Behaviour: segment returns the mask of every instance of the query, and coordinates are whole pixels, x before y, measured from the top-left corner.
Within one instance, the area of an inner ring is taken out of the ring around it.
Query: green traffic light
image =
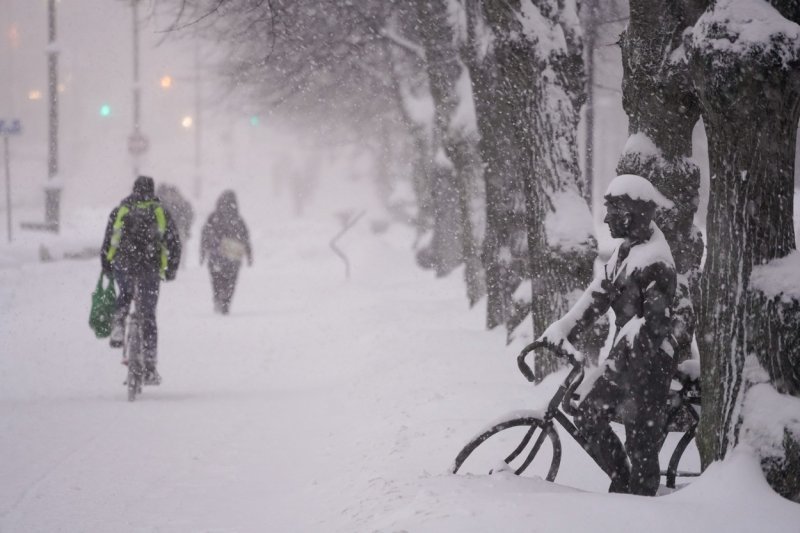
[[[258,126],[260,121],[258,116],[251,116],[249,120],[252,127],[253,126]]]
[[[111,107],[107,104],[103,104],[100,108],[100,115],[104,117],[110,116],[111,112]]]

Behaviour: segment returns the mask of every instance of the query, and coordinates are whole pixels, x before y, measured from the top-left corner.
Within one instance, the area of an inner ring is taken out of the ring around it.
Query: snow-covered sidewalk
[[[351,256],[353,277],[345,283],[342,265],[326,244],[336,229],[327,217],[282,221],[276,217],[255,231],[256,266],[243,270],[230,317],[212,314],[209,281],[193,256],[175,282],[162,286],[159,314],[162,387],[150,388],[133,404],[126,403],[119,354],[92,336],[87,324],[90,295],[99,272],[98,261],[8,262],[0,270],[0,532],[110,531],[213,532],[312,531],[612,531],[617,532],[732,531],[797,532],[800,507],[770,493],[750,456],[740,453],[675,494],[652,499],[604,494],[605,476],[567,438],[558,484],[504,475],[464,477],[445,473],[462,445],[481,427],[505,411],[533,407],[542,395],[516,373],[514,347],[504,347],[504,332],[483,330],[483,309],[467,309],[459,274],[440,280],[414,266],[410,232],[397,227],[377,236],[361,223],[342,241]]]

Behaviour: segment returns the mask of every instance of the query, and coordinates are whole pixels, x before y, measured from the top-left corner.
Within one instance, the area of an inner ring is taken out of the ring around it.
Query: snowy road
[[[174,283],[163,286],[159,310],[162,385],[131,405],[125,402],[119,356],[103,342],[94,340],[86,325],[89,295],[97,274],[96,261],[66,261],[0,270],[4,289],[3,340],[0,449],[3,453],[0,510],[4,531],[106,530],[113,523],[123,530],[195,531],[308,530],[365,519],[371,503],[363,501],[364,491],[380,497],[392,481],[380,474],[424,431],[427,438],[448,432],[448,422],[423,421],[414,413],[436,398],[436,377],[457,369],[458,354],[480,342],[490,352],[498,337],[482,333],[469,314],[462,311],[460,323],[441,311],[443,305],[464,310],[458,280],[439,283],[413,268],[409,252],[384,247],[365,230],[358,235],[385,264],[354,261],[358,278],[345,285],[341,263],[327,248],[330,229],[311,222],[266,233],[254,268],[244,271],[232,315],[224,319],[212,314],[206,270],[191,266]],[[429,465],[438,473],[448,467],[453,449]],[[384,281],[382,266],[406,263],[391,271],[403,274]],[[453,328],[472,330],[450,339]],[[448,357],[441,354],[444,340],[451,343]]]
[[[257,222],[255,267],[244,270],[230,317],[212,314],[207,274],[192,256],[176,282],[163,286],[159,308],[161,388],[150,388],[132,405],[126,401],[119,355],[93,337],[87,325],[89,297],[100,267],[95,260],[30,263],[0,268],[0,480],[0,532],[108,531],[215,532],[300,531],[485,531],[500,523],[506,531],[529,531],[535,522],[550,531],[584,530],[592,524],[611,524],[618,531],[641,531],[642,522],[622,522],[613,510],[632,509],[634,517],[661,517],[650,531],[694,530],[681,513],[706,509],[704,526],[725,525],[728,531],[743,531],[762,520],[729,501],[703,507],[682,493],[653,500],[602,495],[606,482],[597,468],[567,442],[559,483],[598,493],[585,493],[532,480],[457,478],[444,474],[458,449],[479,428],[505,411],[529,407],[537,394],[516,374],[512,349],[504,347],[503,333],[483,331],[482,309],[467,310],[459,276],[438,280],[414,267],[410,234],[399,228],[378,236],[362,223],[344,241],[353,262],[353,279],[344,283],[342,265],[326,246],[335,229],[326,218],[283,222],[276,218]],[[766,503],[760,513],[773,519],[763,531],[780,531],[800,518],[800,510],[761,489],[755,494]]]

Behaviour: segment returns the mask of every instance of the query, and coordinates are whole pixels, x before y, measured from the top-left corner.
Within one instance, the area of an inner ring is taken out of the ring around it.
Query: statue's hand
[[[564,325],[558,321],[550,325],[542,335],[538,338],[536,342],[541,342],[551,347],[556,354],[577,361],[583,361],[583,354],[575,348],[568,339],[568,332],[564,330]]]

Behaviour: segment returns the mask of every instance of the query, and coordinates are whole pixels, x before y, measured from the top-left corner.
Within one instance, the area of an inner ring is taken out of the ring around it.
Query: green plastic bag
[[[89,321],[89,325],[94,332],[97,338],[105,338],[110,335],[112,327],[112,320],[115,308],[116,296],[113,279],[102,272],[92,295],[92,303]],[[103,288],[103,279],[105,276],[108,280],[108,284]]]

